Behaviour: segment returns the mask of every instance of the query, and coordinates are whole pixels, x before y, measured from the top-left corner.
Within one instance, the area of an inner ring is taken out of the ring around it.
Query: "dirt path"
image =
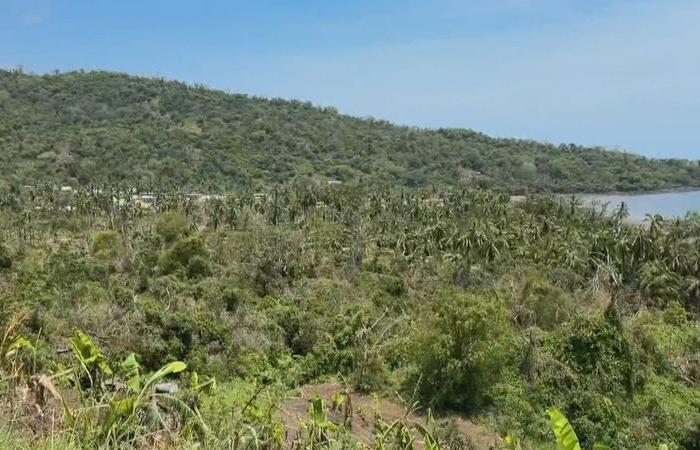
[[[374,421],[375,413],[379,412],[383,420],[390,423],[405,417],[407,424],[427,424],[426,417],[419,413],[407,413],[406,408],[395,401],[384,398],[377,398],[373,395],[356,392],[351,392],[352,415],[350,419],[351,431],[355,437],[368,446],[373,447],[375,426]],[[310,400],[319,397],[325,400],[326,405],[331,405],[333,395],[343,391],[342,386],[337,382],[304,386],[299,397],[291,398],[280,407],[279,418],[284,422],[286,429],[286,440],[289,445],[298,435],[304,421],[308,420]],[[499,438],[482,427],[461,417],[453,416],[455,424],[460,434],[477,450],[488,450],[498,448]],[[329,419],[335,423],[343,423],[344,419],[343,413],[339,411],[333,411],[328,407]],[[416,436],[416,448],[423,448],[423,443],[420,437]]]

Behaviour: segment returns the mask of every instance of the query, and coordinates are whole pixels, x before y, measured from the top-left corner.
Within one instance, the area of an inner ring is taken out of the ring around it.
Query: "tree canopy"
[[[389,122],[341,115],[334,108],[320,108],[304,102],[260,98],[217,91],[198,85],[105,72],[75,72],[47,75],[33,75],[16,70],[0,72],[0,163],[4,188],[14,184],[58,183],[80,185],[91,183],[127,183],[148,188],[185,188],[214,192],[311,180],[322,182],[335,180],[350,184],[378,183],[392,186],[488,187],[511,192],[587,192],[642,191],[692,187],[700,187],[700,167],[697,161],[677,160],[655,160],[623,152],[572,145],[554,145],[525,140],[496,139],[468,129],[424,129],[394,125]]]

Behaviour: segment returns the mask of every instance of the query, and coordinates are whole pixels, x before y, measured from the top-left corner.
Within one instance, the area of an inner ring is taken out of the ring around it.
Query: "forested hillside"
[[[398,186],[464,186],[501,189],[516,193],[526,191],[585,192],[652,190],[700,186],[700,168],[697,162],[674,160],[653,160],[625,153],[572,145],[556,146],[529,141],[491,138],[470,130],[426,130],[392,125],[388,122],[344,116],[331,108],[319,108],[297,101],[270,100],[230,94],[184,83],[102,72],[75,72],[57,75],[29,75],[16,71],[0,71],[0,168],[3,174],[0,187],[47,182],[73,184],[126,182],[145,188],[186,188],[207,191],[221,191],[301,180],[337,180],[347,183],[368,182]]]

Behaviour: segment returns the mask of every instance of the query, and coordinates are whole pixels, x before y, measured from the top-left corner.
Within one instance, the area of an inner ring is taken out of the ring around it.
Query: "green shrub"
[[[94,256],[100,259],[107,260],[114,259],[122,253],[123,249],[123,244],[121,235],[117,232],[113,230],[107,230],[103,231],[99,231],[93,235],[91,249]]]
[[[661,377],[653,377],[646,384],[643,390],[634,398],[627,415],[638,418],[631,426],[631,433],[639,443],[647,443],[651,442],[671,444],[670,448],[684,449],[693,449],[697,448],[700,436],[700,391],[694,386],[688,386],[674,382],[670,379]]]
[[[12,259],[6,246],[4,243],[0,242],[0,270],[8,270],[12,268]]]
[[[508,313],[498,298],[492,294],[479,296],[456,291],[446,291],[436,300],[431,316],[420,325],[414,352],[414,360],[418,370],[411,382],[419,384],[418,389],[424,401],[439,407],[455,408],[462,411],[475,411],[489,403],[488,392],[491,386],[498,382],[505,367],[512,362],[515,336],[508,323]]]
[[[516,320],[522,327],[536,326],[548,330],[568,321],[575,310],[575,301],[570,294],[555,286],[539,274],[531,272],[526,272],[520,281],[520,289],[516,294]]]
[[[385,275],[381,277],[382,286],[384,290],[389,294],[395,297],[399,297],[405,294],[407,289],[403,280],[399,277],[389,275]]]
[[[251,302],[254,295],[251,292],[237,288],[231,287],[225,287],[221,293],[221,298],[223,302],[225,310],[229,312],[234,312],[238,309],[240,305],[245,304]]]
[[[159,220],[156,226],[156,231],[165,244],[170,244],[190,234],[190,229],[187,217],[180,213],[174,212],[170,212],[162,215]]]
[[[538,402],[537,392],[527,381],[510,373],[491,388],[489,394],[493,401],[493,411],[498,411],[494,418],[495,425],[501,435],[514,434],[518,436],[526,436],[543,441],[547,440],[549,432],[546,419],[540,412],[547,401]]]
[[[192,279],[203,278],[211,275],[212,271],[211,267],[208,261],[204,256],[197,255],[190,257],[188,261],[187,260],[186,271],[187,277]]]
[[[627,444],[633,436],[629,436],[629,425],[628,416],[621,410],[621,406],[608,396],[595,392],[592,385],[589,389],[579,389],[571,398],[571,404],[568,410],[571,423],[583,444],[588,446],[600,442],[615,448],[621,447]]]
[[[578,316],[574,326],[568,328],[566,334],[563,338],[561,359],[581,376],[595,378],[595,382],[601,391],[620,394],[633,394],[643,382],[644,371],[638,350],[630,340],[620,325],[606,315],[606,317],[590,316]]]
[[[48,285],[58,287],[62,289],[71,290],[82,282],[93,281],[105,286],[108,282],[108,276],[107,271],[103,264],[96,264],[95,261],[76,251],[67,249],[62,249],[48,255],[44,264],[44,269]]]
[[[188,277],[195,278],[201,277],[209,275],[211,271],[208,261],[208,252],[202,239],[197,236],[190,236],[178,240],[168,249],[162,253],[159,259],[159,265],[161,273],[166,274],[171,274],[182,270]]]

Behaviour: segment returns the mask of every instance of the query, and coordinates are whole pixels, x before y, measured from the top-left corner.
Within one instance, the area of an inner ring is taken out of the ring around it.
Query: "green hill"
[[[677,160],[655,160],[620,152],[569,145],[557,146],[530,141],[491,138],[475,131],[460,129],[429,130],[396,126],[387,122],[341,115],[332,108],[320,108],[298,101],[272,100],[227,93],[185,83],[102,72],[74,72],[57,75],[29,75],[14,71],[0,71],[0,167],[3,186],[52,182],[72,184],[126,182],[144,187],[178,187],[212,191],[301,180],[339,180],[346,183],[371,182],[408,186],[445,186],[462,185],[522,191],[589,192],[653,190],[700,186],[700,165],[696,162]]]

